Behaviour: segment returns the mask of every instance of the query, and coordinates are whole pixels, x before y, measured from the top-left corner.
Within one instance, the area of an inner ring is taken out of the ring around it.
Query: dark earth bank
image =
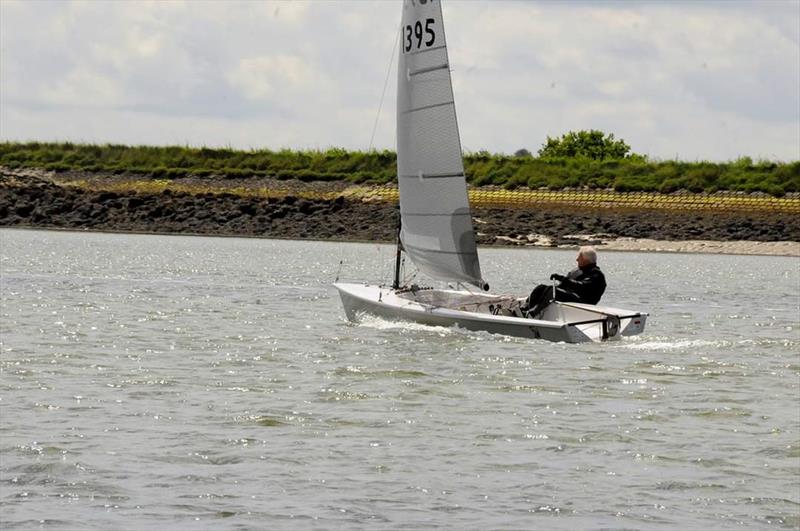
[[[274,238],[367,241],[394,241],[398,215],[397,206],[381,203],[368,203],[341,197],[331,200],[309,200],[290,196],[266,199],[225,194],[193,194],[169,191],[157,194],[94,192],[41,180],[0,175],[0,226],[99,230],[106,231],[256,236]],[[555,209],[532,206],[528,208],[476,208],[473,212],[479,245],[531,245],[536,239],[529,234],[545,235],[551,239],[545,245],[574,245],[586,241],[573,236],[592,234],[589,243],[598,243],[620,237],[645,238],[660,240],[701,240],[800,241],[800,217],[762,213],[726,213],[659,211],[617,211],[606,209]]]

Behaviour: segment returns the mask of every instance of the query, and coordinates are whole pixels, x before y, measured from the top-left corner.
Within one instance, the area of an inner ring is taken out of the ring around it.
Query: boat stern
[[[556,302],[546,309],[550,312],[549,316],[554,319],[562,318],[574,332],[586,336],[589,340],[596,341],[618,340],[625,336],[631,336],[641,334],[644,330],[648,314],[640,312],[633,312],[629,310],[576,303],[568,303]]]
[[[620,325],[621,329],[620,336],[631,336],[641,334],[644,330],[648,314],[646,313],[639,313],[634,315],[626,316],[620,319]]]

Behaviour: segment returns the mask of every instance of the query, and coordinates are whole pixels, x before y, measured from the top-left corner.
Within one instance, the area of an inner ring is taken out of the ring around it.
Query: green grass
[[[266,177],[307,181],[345,181],[355,183],[383,184],[394,181],[396,172],[396,154],[391,151],[348,151],[337,148],[325,150],[244,150],[197,148],[170,146],[164,147],[31,142],[27,143],[3,142],[0,146],[0,165],[13,168],[38,168],[57,171],[74,170],[138,175],[153,179],[174,179],[188,176],[237,178]],[[470,183],[476,186],[495,185],[510,189],[523,188],[556,190],[566,188],[612,189],[620,192],[639,191],[669,193],[681,190],[696,192],[734,191],[761,192],[776,196],[800,191],[800,161],[788,162],[754,161],[747,157],[728,162],[653,161],[639,158],[612,160],[595,160],[584,158],[554,158],[519,157],[479,152],[465,155],[465,170]]]

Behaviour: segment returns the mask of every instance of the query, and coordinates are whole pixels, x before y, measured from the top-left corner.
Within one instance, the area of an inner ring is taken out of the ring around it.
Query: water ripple
[[[568,345],[373,319],[354,325],[346,322],[329,274],[342,254],[360,280],[371,280],[364,246],[282,241],[2,231],[0,285],[0,506],[4,528],[258,529],[267,524],[273,528],[646,529],[797,528],[800,518],[797,478],[800,473],[800,420],[797,415],[800,339],[796,302],[786,297],[800,283],[795,260],[765,257],[685,256],[609,253],[602,258],[610,281],[609,303],[650,311],[647,335],[604,344]],[[481,249],[484,273],[509,292],[525,292],[536,279],[573,262],[572,252]],[[774,281],[765,284],[748,273],[760,270],[775,271]]]

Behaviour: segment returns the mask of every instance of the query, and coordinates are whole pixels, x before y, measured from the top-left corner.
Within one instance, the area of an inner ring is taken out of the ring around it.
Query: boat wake
[[[765,338],[759,339],[744,339],[735,341],[720,339],[715,340],[689,339],[652,338],[648,340],[636,337],[630,337],[617,346],[625,349],[647,351],[675,351],[684,350],[723,349],[757,347],[780,347],[792,349],[798,348],[800,343],[789,340],[778,340]]]
[[[650,340],[642,341],[638,341],[634,338],[628,338],[628,340],[618,345],[622,348],[633,350],[652,351],[659,351],[682,350],[703,348],[716,347],[724,347],[733,345],[730,341],[720,340],[684,339],[677,339],[657,338]]]
[[[360,313],[358,320],[354,325],[379,330],[398,330],[417,331],[433,333],[443,337],[457,333],[466,333],[470,331],[456,327],[447,327],[427,325],[410,321],[391,320],[383,318],[366,313]]]

